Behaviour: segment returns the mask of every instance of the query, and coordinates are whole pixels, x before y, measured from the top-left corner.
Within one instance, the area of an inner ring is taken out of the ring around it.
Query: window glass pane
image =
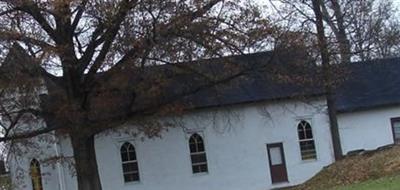
[[[139,181],[140,180],[139,173],[134,173],[133,176],[133,180],[135,181]]]
[[[271,165],[279,165],[283,163],[281,149],[280,147],[272,147],[274,148],[269,148],[270,153]]]
[[[196,144],[194,143],[190,143],[190,152],[197,152]]]
[[[302,160],[312,160],[316,159],[316,154],[315,150],[308,150],[310,151],[306,151],[302,153]]]
[[[127,153],[127,147],[124,145],[122,146],[120,151],[122,152],[120,153]]]
[[[312,139],[313,138],[312,131],[311,127],[306,127],[306,138],[308,139]]]
[[[303,129],[303,127],[298,127],[298,136],[300,140],[304,139],[305,137],[305,133]]]
[[[201,171],[200,166],[194,165],[196,166],[192,166],[192,169],[193,173],[200,173]]]
[[[129,182],[133,181],[133,177],[132,174],[124,174],[124,180],[125,182]]]
[[[197,146],[197,150],[200,152],[204,152],[204,145],[202,141],[200,142],[198,142]]]
[[[395,121],[393,124],[395,128],[400,128],[400,121]]]
[[[207,164],[203,164],[199,165],[196,165],[192,166],[193,173],[199,173],[208,172],[208,169]]]
[[[206,162],[206,156],[204,152],[203,154],[191,155],[192,164],[193,163],[197,163]]]
[[[138,171],[138,166],[137,162],[132,162],[134,163],[123,163],[123,172],[125,173],[127,172]]]
[[[124,181],[127,182],[139,181],[140,177],[139,179],[139,174],[137,173],[130,173],[128,174],[124,174]]]
[[[308,140],[310,141],[304,141],[300,142],[301,148],[303,150],[315,149],[314,143],[313,140]]]
[[[306,141],[300,142],[301,154],[303,160],[316,159],[316,154],[315,145],[313,140],[309,140],[311,141]]]
[[[196,144],[195,139],[196,138],[192,135],[189,140],[189,144]]]
[[[207,164],[202,164],[204,165],[200,165],[200,172],[208,172],[208,169]]]
[[[121,155],[122,161],[128,161],[129,159],[128,158],[128,154],[125,150],[125,152],[121,152]]]
[[[130,150],[128,154],[129,156],[129,160],[136,160],[136,155],[134,150]]]

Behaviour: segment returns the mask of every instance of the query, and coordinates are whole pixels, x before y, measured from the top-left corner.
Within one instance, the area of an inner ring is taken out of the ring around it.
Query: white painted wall
[[[7,156],[10,169],[10,173],[15,189],[22,190],[28,190],[32,189],[32,183],[30,175],[30,162],[34,159],[38,160],[41,165],[42,178],[42,182],[44,189],[55,190],[61,190],[59,181],[61,181],[60,175],[62,175],[61,169],[58,163],[50,159],[58,156],[54,142],[54,135],[42,135],[40,136],[21,143],[16,143],[12,145],[14,150],[16,150],[17,154]]]
[[[331,143],[331,139],[326,111],[325,101],[319,100],[307,103],[301,103],[297,101],[289,101],[277,103],[261,104],[262,103],[236,106],[228,110],[204,110],[182,116],[181,125],[175,128],[170,129],[162,134],[162,138],[151,139],[134,137],[117,133],[109,133],[96,137],[96,149],[101,180],[104,190],[174,190],[178,189],[197,190],[244,190],[263,190],[276,187],[293,185],[301,183],[312,177],[325,166],[333,162],[333,153]],[[285,183],[272,186],[267,154],[266,144],[283,142],[288,172],[289,183]],[[120,153],[120,145],[127,140],[135,145],[140,171],[141,182],[124,184],[122,173]],[[188,143],[189,135],[196,131],[204,137],[207,156],[209,173],[196,175],[192,174]],[[306,162],[301,160],[300,149],[297,134],[297,124],[300,119],[306,119],[311,122],[315,139],[318,159]],[[63,169],[63,182],[66,190],[76,190],[76,178],[72,176],[68,169]],[[64,139],[60,145],[64,156],[72,156],[72,151],[68,141]],[[57,190],[58,186],[44,188],[46,189]],[[24,179],[30,184],[29,179]]]
[[[343,151],[345,153],[354,150],[361,149],[370,150],[375,149],[379,147],[393,143],[393,136],[391,124],[391,118],[400,117],[400,107],[384,107],[386,108],[381,108],[363,111],[339,114],[338,119],[339,124],[340,128],[340,133]]]

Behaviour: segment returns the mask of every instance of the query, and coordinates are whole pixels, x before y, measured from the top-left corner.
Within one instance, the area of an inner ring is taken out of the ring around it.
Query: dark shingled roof
[[[289,55],[282,53],[263,52],[245,55],[233,56],[229,57],[229,60],[245,67],[254,67],[247,75],[236,78],[228,83],[198,90],[196,93],[184,97],[180,102],[185,104],[190,108],[201,108],[230,105],[263,101],[270,101],[302,97],[307,97],[324,96],[324,89],[318,84],[307,84],[309,85],[283,82],[275,76],[269,75],[265,71],[261,71],[256,67],[268,65],[264,68],[269,72],[282,72],[291,75],[294,73],[305,78],[314,78],[319,73],[315,66],[304,68],[304,65],[300,65],[302,69],[292,63],[306,58],[300,54],[294,55],[292,50]],[[393,58],[391,59],[381,59],[363,62],[356,62],[344,65],[339,65],[349,74],[343,84],[338,87],[336,91],[336,103],[339,112],[348,112],[386,106],[391,106],[400,105],[400,58]],[[177,74],[171,65],[161,65],[163,66],[150,67],[142,77],[151,76],[160,71],[167,76],[172,74],[173,76],[169,78],[172,82],[163,89],[166,99],[178,96],[186,89],[194,88],[202,82],[190,73]],[[220,75],[232,72],[224,67],[227,65],[223,63],[224,59],[212,59],[198,61],[193,63],[196,69],[211,75]],[[17,54],[9,57],[18,57],[15,60],[10,58],[5,62],[27,62]],[[137,93],[138,102],[154,101],[146,95],[141,96]],[[17,47],[15,51],[9,51],[22,53],[21,48]],[[141,76],[142,74],[134,75],[132,76]],[[7,65],[2,65],[2,67],[7,67]],[[306,63],[304,60],[302,64]]]
[[[294,65],[293,58],[282,57],[281,55],[272,55],[272,52],[260,52],[262,53],[257,53],[245,55],[233,56],[231,62],[237,63],[252,67],[245,75],[234,79],[226,83],[209,88],[204,89],[196,93],[185,98],[184,102],[191,105],[188,107],[201,108],[208,107],[229,105],[265,101],[269,101],[302,97],[319,96],[324,93],[321,88],[311,85],[301,83],[290,83],[277,79],[277,73],[276,68],[281,73],[291,72],[291,69],[303,74],[304,77],[312,77],[316,74],[311,70],[307,70],[305,66]],[[185,80],[179,80],[181,85],[193,86],[193,83],[183,84]],[[214,60],[210,60],[211,64],[212,66]],[[267,72],[276,72],[269,74]],[[301,71],[307,71],[304,73]]]
[[[348,112],[369,109],[386,106],[393,106],[400,105],[400,58],[393,58],[389,59],[379,59],[362,62],[355,62],[339,66],[341,71],[346,72],[344,82],[341,83],[336,90],[336,103],[338,112]],[[301,97],[320,96],[324,95],[324,89],[319,85],[315,84],[310,86],[304,87],[304,85],[283,83],[268,77],[265,73],[259,75],[252,73],[244,79],[242,78],[237,79],[237,83],[229,88],[221,88],[217,90],[217,96],[213,94],[212,89],[207,89],[188,97],[188,102],[191,102],[195,108],[229,105],[262,101],[268,101]],[[239,56],[236,58],[243,62],[256,62],[268,60],[271,52],[263,52],[259,53]],[[281,66],[281,64],[273,60],[272,64]],[[291,66],[287,68],[290,73]],[[295,68],[292,72],[296,72]]]
[[[381,59],[363,62],[358,62],[347,64],[345,68],[350,72],[348,78],[337,90],[337,101],[336,99],[337,107],[339,112],[345,112],[369,109],[379,107],[400,105],[400,58],[393,58],[389,59]]]

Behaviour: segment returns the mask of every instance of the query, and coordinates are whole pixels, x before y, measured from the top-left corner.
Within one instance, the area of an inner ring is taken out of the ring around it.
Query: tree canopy
[[[274,29],[262,15],[259,8],[251,1],[223,0],[67,0],[0,0],[0,43],[3,49],[12,49],[8,52],[2,51],[4,79],[1,83],[2,94],[1,109],[3,134],[0,141],[19,140],[51,132],[68,136],[71,140],[78,179],[79,189],[101,189],[97,168],[94,146],[94,138],[96,134],[119,125],[129,119],[139,119],[147,116],[181,111],[182,108],[174,104],[176,100],[196,91],[241,76],[242,70],[231,67],[223,68],[231,70],[229,75],[217,76],[207,74],[187,63],[195,60],[256,51],[265,48],[267,36],[273,33]],[[171,65],[174,74],[191,73],[197,81],[202,81],[200,86],[188,86],[172,97],[165,98],[163,93],[171,77],[162,66],[160,72],[150,73],[148,67],[157,68],[157,65]],[[153,97],[147,105],[139,102],[141,97]],[[26,127],[27,122],[36,127]]]

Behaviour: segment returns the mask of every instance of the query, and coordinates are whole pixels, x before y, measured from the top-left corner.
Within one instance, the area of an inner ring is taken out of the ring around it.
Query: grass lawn
[[[331,189],[334,190],[399,190],[400,188],[400,176],[396,176],[394,177],[386,177],[375,180],[371,180],[356,184],[342,187]]]

